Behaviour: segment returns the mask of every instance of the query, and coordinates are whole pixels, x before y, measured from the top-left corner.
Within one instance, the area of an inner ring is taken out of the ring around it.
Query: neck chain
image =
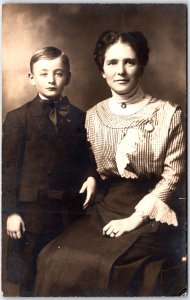
[[[135,113],[139,110],[145,105],[147,104],[150,99],[147,96],[143,91],[140,85],[138,84],[130,93],[123,95],[119,95],[112,91],[112,96],[109,100],[109,107],[112,112],[117,115],[130,115]]]
[[[117,101],[117,103],[120,107],[121,106],[122,109],[126,109],[128,105],[134,104],[142,101],[143,99],[144,101],[145,95],[144,95],[139,99],[137,100],[132,102],[132,103],[125,101]]]
[[[128,105],[136,103],[142,101],[144,99],[145,95],[139,83],[138,83],[134,89],[127,94],[122,95],[116,94],[112,89],[112,99],[115,103],[119,107],[123,109],[125,109],[129,106]]]

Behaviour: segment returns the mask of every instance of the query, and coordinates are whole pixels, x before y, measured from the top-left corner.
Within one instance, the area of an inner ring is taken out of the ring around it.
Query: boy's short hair
[[[55,47],[44,47],[44,48],[37,50],[31,58],[30,63],[30,72],[33,73],[33,66],[38,60],[43,59],[47,59],[49,60],[54,59],[60,56],[62,56],[64,64],[68,67],[68,70],[70,70],[70,64],[68,56],[63,52],[59,49]]]

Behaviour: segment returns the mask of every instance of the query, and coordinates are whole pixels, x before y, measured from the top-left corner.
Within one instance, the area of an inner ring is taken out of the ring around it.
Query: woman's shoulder
[[[98,109],[104,107],[105,107],[106,103],[107,104],[109,97],[108,99],[100,100],[99,102],[89,109],[89,111]]]
[[[171,122],[177,123],[181,121],[179,120],[182,120],[182,116],[183,114],[181,106],[177,103],[170,100],[166,100],[153,98],[151,100],[153,106],[155,102],[155,109],[153,115],[154,116],[155,116],[158,123],[158,124],[162,125],[163,128],[168,128],[171,126]],[[157,102],[157,106],[156,108],[156,104]]]
[[[179,104],[175,102],[170,100],[157,98],[155,97],[151,97],[151,99],[149,103],[156,106],[160,109],[160,111],[166,112],[167,113],[170,109],[170,112],[174,112],[173,113],[177,110],[181,110],[181,108]]]
[[[87,115],[93,115],[98,113],[98,111],[106,110],[107,104],[108,103],[108,99],[104,99],[106,100],[102,100],[95,105],[89,109],[87,111]]]
[[[176,107],[180,105],[175,102],[168,99],[163,99],[156,97],[152,96],[151,99],[152,104],[154,102],[160,102],[161,105],[171,107]]]

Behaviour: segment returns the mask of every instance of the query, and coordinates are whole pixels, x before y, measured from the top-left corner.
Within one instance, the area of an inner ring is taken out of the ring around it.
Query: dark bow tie
[[[69,106],[70,108],[69,102],[67,98],[68,97],[61,97],[61,99],[57,101],[47,100],[42,100],[43,105],[43,109],[44,109],[46,116],[47,114],[50,120],[51,120],[54,125],[55,126],[59,125],[57,124],[59,119],[62,118],[66,117],[69,112]]]

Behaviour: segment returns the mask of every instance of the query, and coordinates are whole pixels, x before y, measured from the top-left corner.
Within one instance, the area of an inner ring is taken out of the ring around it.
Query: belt
[[[48,198],[58,200],[64,199],[62,198],[67,194],[68,196],[69,191],[63,191],[55,190],[51,190],[47,189],[49,190],[39,190],[38,193],[38,197],[41,198]]]

